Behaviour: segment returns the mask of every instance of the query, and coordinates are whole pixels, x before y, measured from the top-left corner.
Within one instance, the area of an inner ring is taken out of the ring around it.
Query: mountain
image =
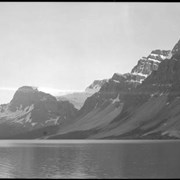
[[[78,92],[70,93],[65,95],[59,96],[57,98],[58,102],[59,100],[62,101],[68,101],[74,105],[76,109],[80,110],[83,105],[86,99],[91,96],[95,93],[98,92],[105,82],[107,82],[107,80],[105,79],[103,80],[96,80],[90,85],[85,89],[86,90],[82,92]]]
[[[178,58],[179,51],[175,51],[177,52],[172,54],[171,58],[163,60],[159,65],[158,69],[153,71],[144,81],[144,82],[131,92],[124,97],[123,102],[124,104],[123,111],[118,115],[107,129],[102,131],[94,136],[91,136],[91,138],[132,138],[136,138],[140,139],[143,138],[147,139],[148,138],[155,139],[180,138],[180,122],[179,124],[180,112],[179,108],[180,102],[180,58]],[[173,53],[179,43],[175,45],[172,51]]]
[[[60,128],[59,134],[52,137],[53,138],[82,138],[80,137],[89,138],[107,138],[112,136],[107,132],[111,132],[110,130],[112,127],[112,133],[114,132],[113,127],[117,125],[121,118],[128,118],[125,116],[130,116],[126,109],[127,107],[131,113],[136,108],[131,105],[132,104],[126,105],[132,98],[132,103],[140,103],[145,99],[146,92],[139,92],[139,87],[146,82],[146,79],[151,76],[153,76],[154,72],[158,71],[159,64],[167,61],[165,60],[172,57],[171,51],[159,50],[153,50],[147,58],[141,58],[138,62],[136,66],[132,69],[131,73],[127,73],[123,74],[116,73],[108,80],[104,83],[98,92],[87,98],[82,108],[78,111],[78,115],[74,123],[65,128]],[[134,98],[135,94],[141,94],[137,99]]]
[[[55,139],[179,139],[180,137],[180,59],[180,42],[179,40],[172,50],[154,50],[146,57],[142,57],[132,69],[131,72],[123,74],[118,73],[114,73],[112,77],[108,79],[94,81],[91,85],[87,87],[84,92],[90,95],[84,95],[84,100],[82,94],[72,94],[68,96],[57,98],[47,93],[41,92],[36,87],[24,86],[19,88],[15,93],[13,98],[9,104],[4,104],[0,106],[0,138],[9,138],[13,139],[21,138],[32,139],[36,138]],[[73,98],[75,99],[74,104],[80,102],[79,107],[75,108],[73,104]]]
[[[23,86],[18,89],[14,94],[13,98],[9,104],[5,104],[0,106],[0,138],[12,138],[12,136],[17,136],[18,134],[30,132],[36,130],[34,129],[39,129],[39,132],[43,131],[43,128],[47,129],[46,130],[45,134],[49,134],[48,132],[52,128],[57,130],[64,121],[68,121],[68,119],[72,119],[76,115],[77,111],[72,104],[67,101],[57,101],[55,97],[49,94],[40,91],[39,92],[37,88],[28,86]],[[43,132],[40,135],[40,132],[36,138],[43,136]],[[29,133],[29,138],[31,135]]]

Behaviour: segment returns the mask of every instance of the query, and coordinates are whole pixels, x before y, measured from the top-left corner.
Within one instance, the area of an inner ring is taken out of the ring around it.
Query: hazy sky
[[[175,44],[180,38],[180,3],[112,3],[101,3],[57,2],[48,3],[42,2],[27,2],[23,3],[17,2],[1,2],[0,5],[0,103],[4,102],[12,98],[7,94],[13,91],[20,86],[27,85],[37,86],[46,89],[48,88],[64,90],[83,90],[96,79],[110,78],[115,72],[122,73],[130,72],[133,67],[142,56],[147,56],[153,49],[172,49]]]

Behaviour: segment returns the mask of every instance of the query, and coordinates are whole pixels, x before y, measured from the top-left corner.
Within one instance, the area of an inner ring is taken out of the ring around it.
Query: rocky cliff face
[[[180,116],[180,112],[179,108],[180,102],[180,60],[178,47],[180,42],[178,42],[175,46],[172,51],[173,53],[170,59],[165,59],[159,64],[158,69],[154,70],[137,88],[133,89],[126,94],[122,99],[123,105],[123,109],[115,119],[106,127],[101,130],[95,135],[91,135],[90,138],[109,138],[113,139],[119,138],[132,139],[136,138],[141,139],[147,138],[154,139],[180,138],[180,124],[179,120]]]
[[[85,89],[85,92],[93,94],[99,91],[102,86],[109,80],[106,79],[102,79],[104,80],[96,80],[89,86]]]
[[[180,39],[173,48],[172,51],[172,55],[174,58],[179,57],[180,53]]]
[[[143,57],[139,60],[137,65],[132,69],[131,73],[136,76],[138,82],[142,82],[146,77],[150,75],[152,71],[156,71],[158,69],[159,63],[160,63],[165,59],[169,59],[171,56],[171,51],[163,50],[155,50],[151,52],[149,56],[145,57]]]

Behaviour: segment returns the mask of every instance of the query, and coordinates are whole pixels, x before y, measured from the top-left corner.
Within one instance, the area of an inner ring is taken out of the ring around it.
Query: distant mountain
[[[57,101],[56,98],[49,94],[40,91],[36,88],[28,86],[23,86],[16,91],[13,98],[9,104],[1,105],[0,108],[0,138],[10,138],[13,136],[36,129],[46,128],[45,134],[49,134],[48,133],[47,127],[52,127],[57,126],[59,128],[60,124],[69,119],[71,119],[76,115],[77,111],[72,104],[67,101]],[[43,136],[43,134],[40,135]]]
[[[65,94],[67,95],[58,96],[56,97],[58,101],[68,101],[73,104],[75,108],[79,110],[83,105],[86,99],[92,95],[92,93],[84,92],[73,92],[75,93]]]
[[[86,99],[91,96],[95,93],[98,92],[105,82],[107,82],[107,80],[105,79],[103,80],[96,80],[90,85],[85,89],[86,90],[82,92],[78,92],[70,93],[65,95],[59,96],[57,98],[58,102],[59,100],[62,101],[68,101],[74,105],[76,109],[80,109],[83,105]]]

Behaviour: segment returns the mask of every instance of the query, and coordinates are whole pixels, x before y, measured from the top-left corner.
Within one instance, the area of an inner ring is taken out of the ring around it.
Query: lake
[[[22,140],[12,141],[0,140],[0,178],[180,178],[180,141],[176,140],[161,141],[141,140],[98,140]]]

